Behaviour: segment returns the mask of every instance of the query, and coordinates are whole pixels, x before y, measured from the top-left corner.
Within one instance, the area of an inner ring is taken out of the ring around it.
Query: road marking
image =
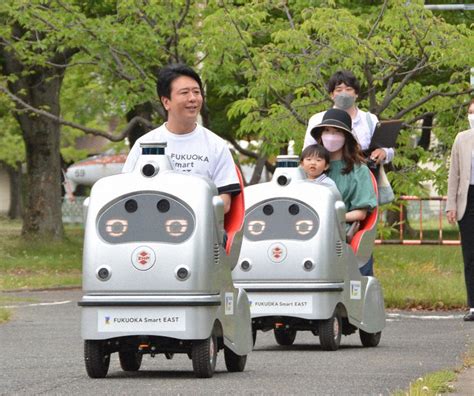
[[[439,320],[458,319],[463,318],[464,314],[439,315],[429,315],[421,314],[417,315],[411,314],[403,314],[389,313],[386,315],[388,320],[392,319],[390,320],[404,319],[408,319],[431,320]]]
[[[3,308],[16,308],[27,307],[44,306],[61,305],[70,303],[73,301],[67,300],[65,301],[61,301],[45,303],[37,303],[31,304],[17,305],[3,306]]]

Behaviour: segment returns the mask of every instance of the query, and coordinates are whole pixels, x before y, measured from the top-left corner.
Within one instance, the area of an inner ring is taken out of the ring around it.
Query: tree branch
[[[467,94],[474,92],[474,88],[470,88],[463,91],[459,92],[444,93],[439,91],[434,91],[429,94],[423,98],[397,113],[394,117],[395,119],[399,119],[416,108],[422,105],[427,102],[433,98],[438,96],[445,97],[450,97],[462,95]]]
[[[234,147],[239,153],[253,159],[257,160],[261,157],[257,153],[247,149],[245,149],[232,137],[226,137],[226,141],[227,139]],[[268,169],[273,169],[274,165],[267,161],[266,160],[265,165]]]
[[[368,40],[371,38],[375,31],[387,8],[388,2],[388,0],[384,0],[380,13],[378,15],[376,20],[372,26],[366,38]]]
[[[150,129],[154,129],[154,124],[144,118],[137,116],[131,119],[122,132],[117,135],[111,134],[99,129],[91,128],[72,122],[65,120],[50,113],[44,110],[38,109],[30,105],[1,85],[0,86],[0,91],[4,93],[18,105],[24,109],[38,115],[55,121],[62,125],[68,126],[72,128],[80,130],[88,134],[104,137],[111,141],[116,142],[123,140],[137,123],[144,125]]]
[[[254,62],[252,56],[251,58],[250,52],[247,45],[246,46],[245,40],[242,33],[240,29],[234,20],[230,15],[230,13],[227,7],[226,6],[225,2],[222,2],[222,4],[226,14],[230,20],[232,24],[236,30],[240,38],[243,45],[244,50],[248,59],[254,70],[257,73],[258,69]]]

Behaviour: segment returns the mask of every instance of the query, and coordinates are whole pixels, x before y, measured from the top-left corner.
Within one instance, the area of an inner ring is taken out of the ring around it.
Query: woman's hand
[[[448,211],[447,212],[447,219],[450,224],[454,224],[455,223],[457,218],[457,214],[456,210],[450,210]]]

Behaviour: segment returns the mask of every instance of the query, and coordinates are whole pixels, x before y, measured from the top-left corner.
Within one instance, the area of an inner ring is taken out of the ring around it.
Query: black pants
[[[467,295],[467,301],[470,308],[474,308],[474,185],[470,185],[468,192],[467,204],[466,211],[461,220],[458,222],[461,236],[461,242],[464,264],[464,270]]]

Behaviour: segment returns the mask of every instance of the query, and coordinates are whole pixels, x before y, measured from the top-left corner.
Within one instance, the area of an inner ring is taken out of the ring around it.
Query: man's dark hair
[[[300,156],[300,162],[301,162],[306,158],[310,157],[314,157],[324,159],[327,164],[331,163],[330,162],[330,154],[328,150],[321,144],[314,144],[306,147],[302,152]]]
[[[357,95],[360,90],[360,84],[358,80],[353,73],[347,70],[341,70],[334,73],[329,79],[327,85],[327,90],[330,94],[335,90],[336,86],[337,86],[343,83],[347,86],[352,87],[355,91]]]
[[[193,69],[188,66],[184,64],[172,64],[164,67],[159,71],[158,75],[157,88],[157,92],[160,99],[163,97],[170,99],[171,93],[171,85],[174,80],[182,76],[186,76],[191,78],[197,82],[199,86],[201,91],[201,95],[205,96],[203,90],[202,82],[199,76]]]

